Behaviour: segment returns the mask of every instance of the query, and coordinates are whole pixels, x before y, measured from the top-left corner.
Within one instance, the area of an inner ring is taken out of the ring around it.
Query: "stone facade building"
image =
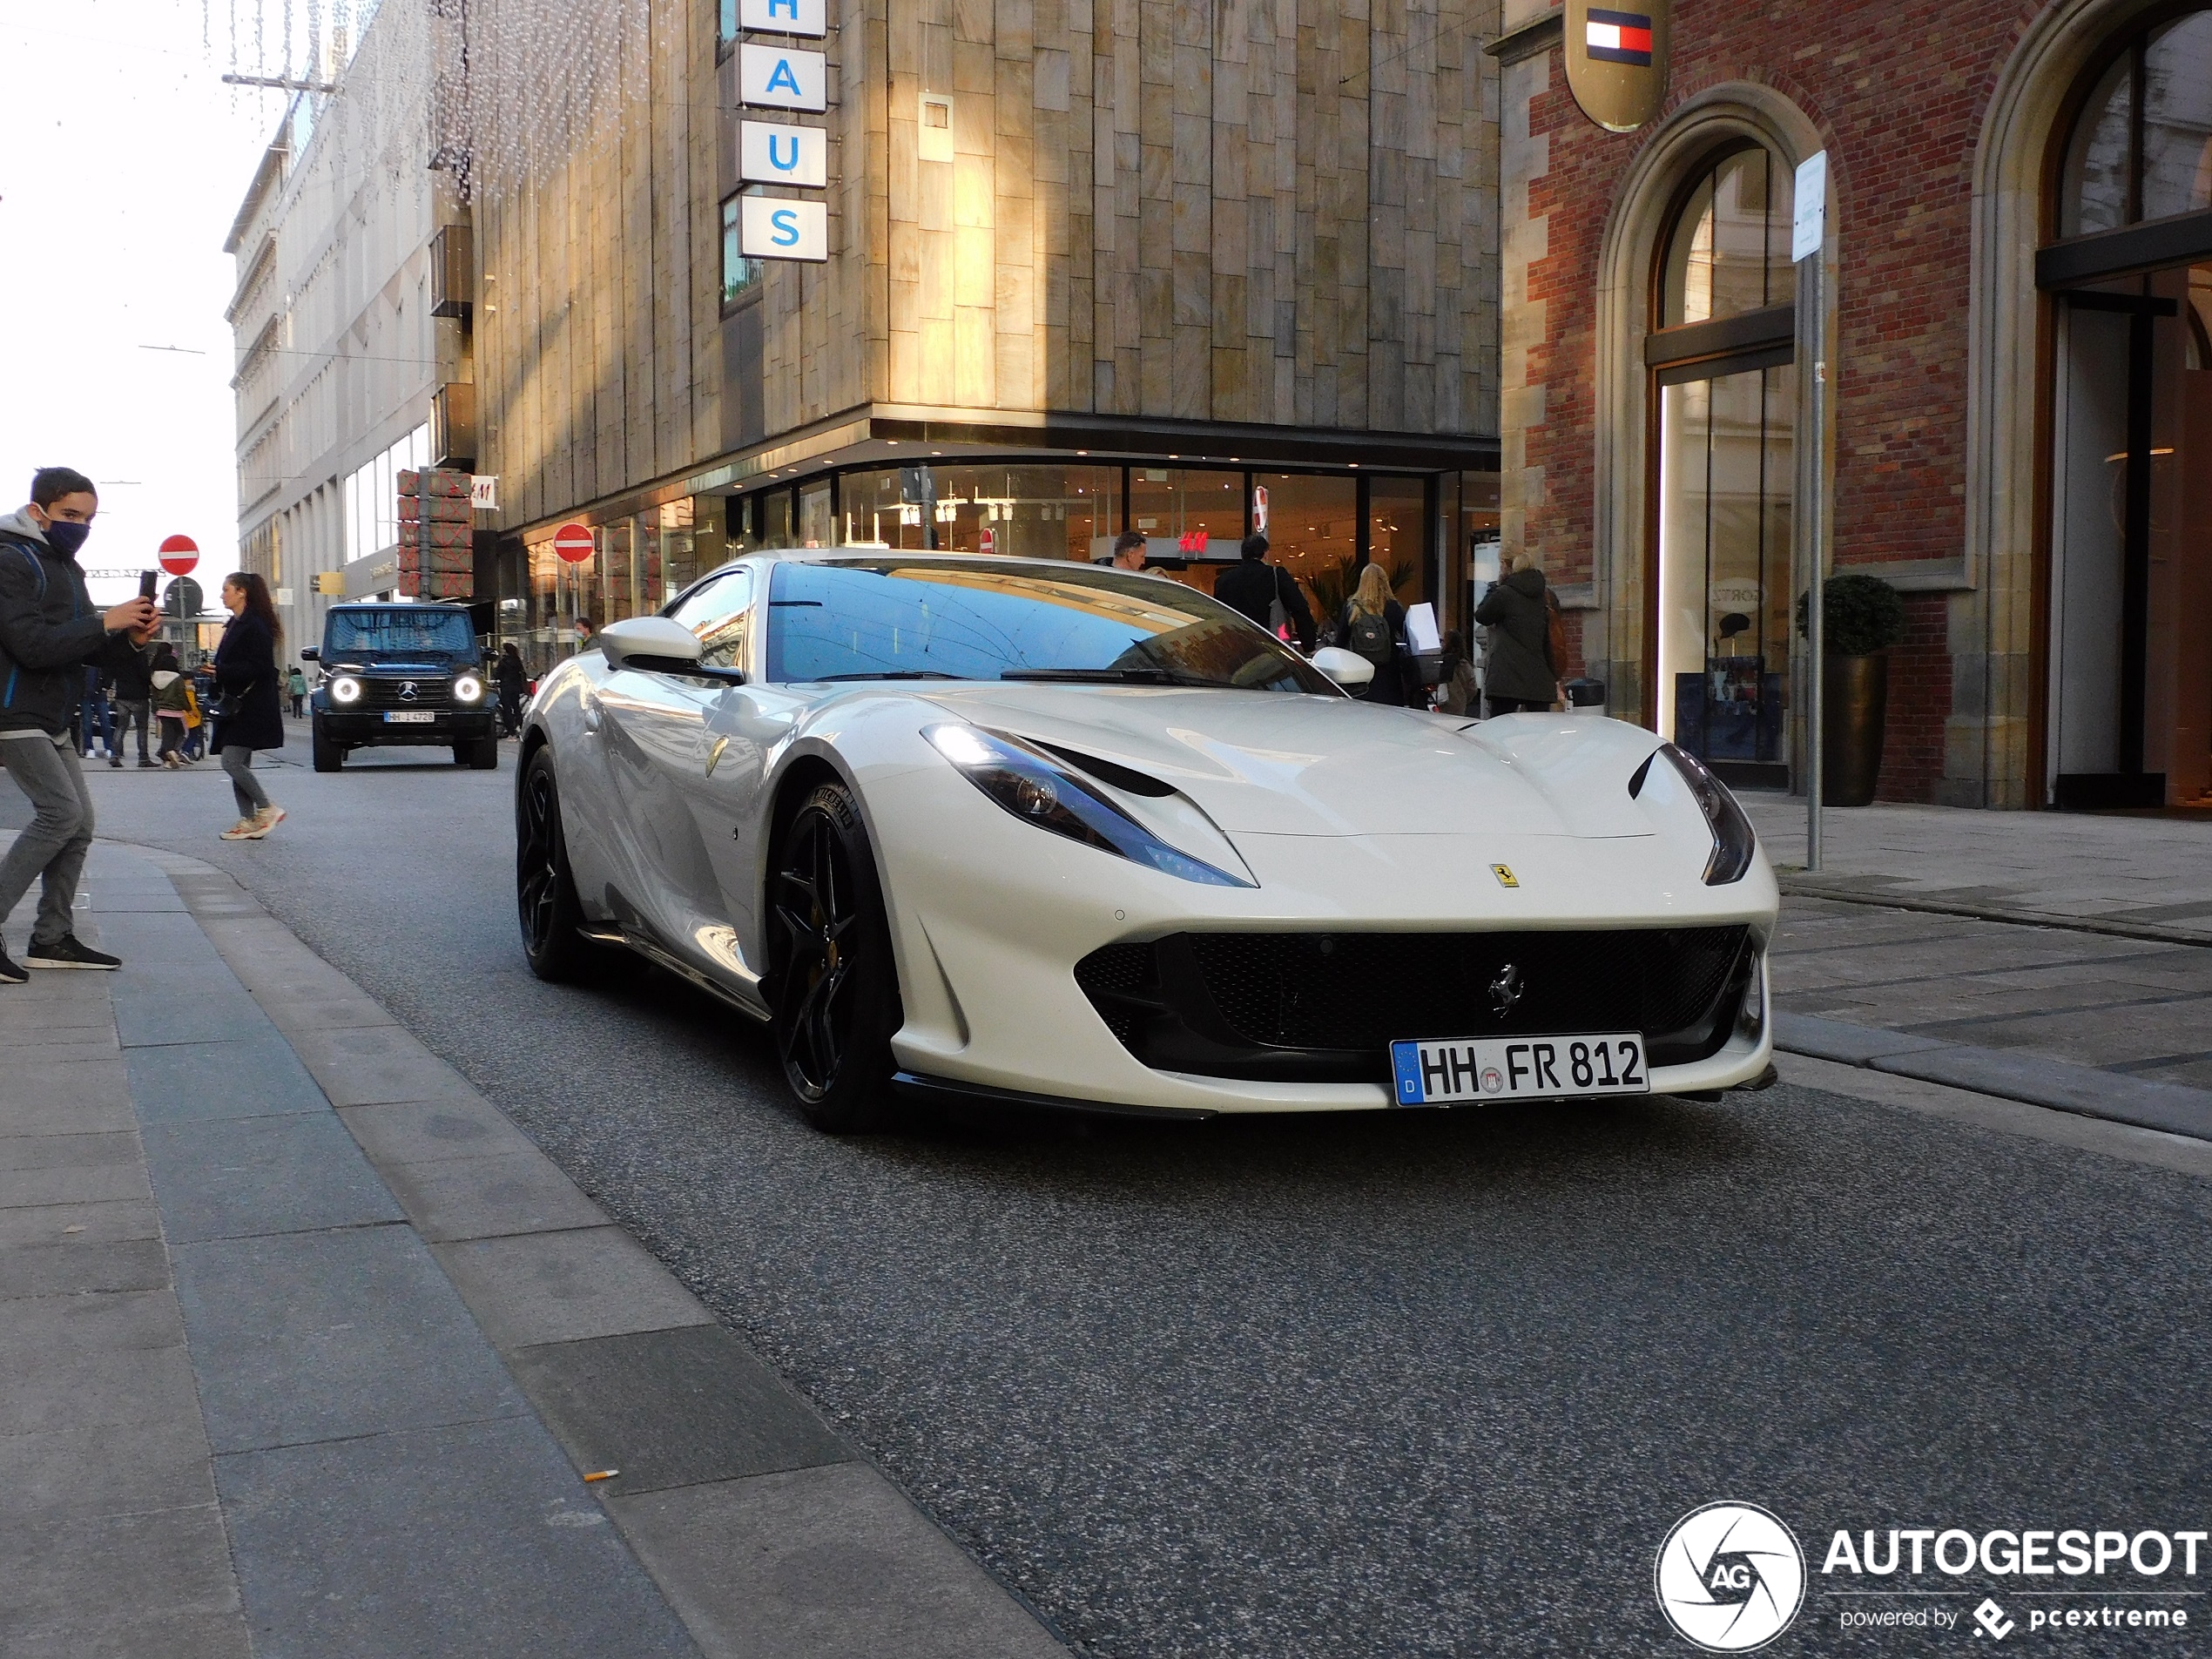
[[[2163,804],[2202,798],[2212,777],[2212,10],[2140,0],[1933,0],[1920,5],[1681,3],[1672,10],[1673,70],[1662,112],[1634,134],[1608,133],[1582,117],[1566,86],[1562,9],[1507,0],[1502,37],[1502,525],[1505,550],[1538,556],[1568,604],[1577,660],[1609,683],[1613,711],[1655,725],[1743,781],[1785,783],[1797,772],[1805,668],[1791,613],[1816,565],[1877,573],[1905,596],[1911,632],[1892,653],[1883,797],[1986,806]],[[1790,262],[1794,169],[1818,151],[1828,155],[1826,242],[1817,261]],[[1832,507],[1816,550],[1807,510],[1824,480]],[[1812,428],[1814,366],[1825,365],[1826,420]]]
[[[623,68],[555,144],[475,149],[472,182],[477,278],[471,323],[483,471],[499,477],[503,573],[529,599],[511,626],[538,654],[562,649],[579,614],[602,621],[652,607],[732,546],[856,543],[1090,558],[1133,526],[1202,586],[1263,509],[1278,556],[1328,604],[1364,556],[1399,575],[1401,594],[1464,607],[1469,544],[1494,533],[1496,355],[1496,64],[1480,48],[1497,30],[1495,0],[831,0],[826,51],[829,136],[829,256],[824,263],[756,263],[741,249],[736,0],[604,0]],[[480,135],[533,107],[527,0],[473,0],[470,106]],[[595,530],[597,552],[578,568],[554,557],[551,534],[571,520]]]

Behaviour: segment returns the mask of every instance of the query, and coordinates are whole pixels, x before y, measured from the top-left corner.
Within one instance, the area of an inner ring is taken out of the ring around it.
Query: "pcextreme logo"
[[[1655,1589],[1661,1609],[1677,1634],[1709,1652],[1739,1653],[1760,1649],[1781,1635],[1793,1621],[1804,1598],[1806,1575],[1804,1558],[1793,1534],[1778,1517],[1757,1505],[1721,1501],[1696,1508],[1676,1522],[1660,1546],[1655,1567]]]

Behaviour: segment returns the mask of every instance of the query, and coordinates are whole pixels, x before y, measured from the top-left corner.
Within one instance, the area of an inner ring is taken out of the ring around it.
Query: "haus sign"
[[[739,173],[746,189],[738,206],[738,249],[746,259],[822,261],[828,258],[826,202],[817,195],[768,195],[759,187],[781,185],[808,192],[822,191],[827,184],[827,134],[824,129],[799,122],[795,117],[827,109],[826,53],[790,44],[797,39],[824,40],[827,32],[826,0],[739,0],[738,22],[748,36],[765,34],[784,37],[765,41],[749,37],[738,44],[740,101],[750,110],[782,112],[783,120],[743,119],[739,124]]]
[[[1599,126],[1614,132],[1631,132],[1652,119],[1659,111],[1666,93],[1669,51],[1670,0],[1608,0],[1608,3],[1594,3],[1592,0],[1568,0],[1563,20],[1562,51],[1569,89],[1583,113]]]

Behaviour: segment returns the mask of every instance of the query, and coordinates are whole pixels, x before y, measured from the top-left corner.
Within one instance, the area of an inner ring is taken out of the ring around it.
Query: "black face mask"
[[[50,522],[44,528],[44,533],[48,544],[58,554],[65,558],[73,557],[89,536],[91,526],[84,523],[57,520]]]

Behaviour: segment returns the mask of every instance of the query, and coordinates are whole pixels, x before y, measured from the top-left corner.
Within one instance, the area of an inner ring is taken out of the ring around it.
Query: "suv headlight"
[[[470,704],[479,701],[483,694],[483,684],[480,678],[473,674],[464,673],[456,677],[452,685],[452,694],[456,702]]]
[[[360,701],[363,692],[363,686],[360,680],[350,676],[338,676],[330,681],[330,691],[333,702],[341,705],[349,705]]]
[[[1747,871],[1757,843],[1753,826],[1730,791],[1701,760],[1670,742],[1659,750],[1681,775],[1703,813],[1714,838],[1714,849],[1702,877],[1706,885],[1724,885],[1739,880]]]
[[[1170,846],[1081,778],[1026,745],[968,725],[948,724],[926,728],[923,736],[980,790],[1011,814],[1038,827],[1193,882],[1244,887],[1255,885]]]

